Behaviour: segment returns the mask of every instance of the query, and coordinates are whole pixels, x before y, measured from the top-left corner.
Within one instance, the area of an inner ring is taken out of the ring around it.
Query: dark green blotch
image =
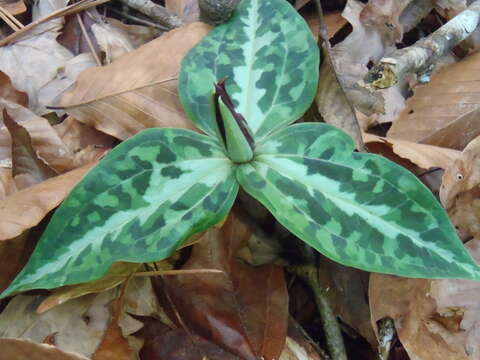
[[[179,201],[174,203],[169,207],[173,210],[178,211],[188,210],[190,207],[191,206],[186,205]]]
[[[137,176],[134,176],[132,180],[132,185],[136,191],[139,195],[144,195],[146,191],[148,188],[150,181],[151,172],[149,173],[144,173]]]
[[[148,161],[143,160],[137,155],[133,155],[131,158],[134,162],[140,166],[145,170],[152,170],[153,168],[152,164]],[[136,169],[135,172],[136,173],[137,173]]]
[[[174,138],[174,143],[182,147],[192,147],[199,151],[201,155],[207,157],[211,156],[211,148],[209,144],[207,143],[202,142],[192,138],[184,136],[178,136]]]
[[[177,155],[164,144],[163,143],[159,145],[159,151],[156,157],[156,161],[159,163],[169,163],[173,162],[177,159]],[[151,163],[150,166],[151,168]]]
[[[161,170],[161,175],[165,177],[168,177],[172,179],[176,179],[180,177],[186,171],[184,171],[178,167],[173,165],[171,165],[166,167]]]

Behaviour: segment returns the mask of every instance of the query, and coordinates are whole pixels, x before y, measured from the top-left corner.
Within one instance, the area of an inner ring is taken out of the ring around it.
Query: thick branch
[[[390,56],[382,58],[379,63],[372,68],[366,76],[364,80],[367,86],[383,89],[392,86],[409,74],[416,73],[420,78],[426,78],[439,58],[470,35],[477,27],[480,21],[480,0],[476,0],[466,9],[436,31],[427,37],[418,41],[413,45],[393,52]]]

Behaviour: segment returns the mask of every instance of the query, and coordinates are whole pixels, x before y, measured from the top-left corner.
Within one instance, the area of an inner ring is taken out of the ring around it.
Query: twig
[[[162,31],[169,31],[169,28],[165,26],[146,20],[116,9],[112,7],[109,7],[109,11],[110,11],[127,19],[138,23],[147,26],[156,28]]]
[[[183,25],[183,21],[178,17],[170,12],[164,7],[155,3],[150,0],[119,0],[123,3],[145,15],[150,18],[165,26],[169,29],[177,28]]]
[[[11,30],[17,31],[25,26],[19,21],[7,10],[0,6],[0,16],[5,22],[8,25],[13,29]]]
[[[412,46],[394,51],[390,56],[382,58],[379,63],[372,68],[364,78],[365,86],[380,89],[387,88],[392,86],[409,74],[416,73],[422,83],[429,81],[429,75],[438,59],[447,52],[470,35],[477,27],[480,21],[480,0],[474,2],[465,10],[427,37],[418,41]]]
[[[56,18],[65,16],[77,13],[102,4],[107,2],[111,0],[84,0],[73,4],[61,9],[55,11],[46,16],[31,23],[23,27],[17,31],[4,38],[0,40],[0,46],[3,46],[13,41],[19,37],[25,34],[37,26],[41,24],[49,21]]]
[[[348,360],[340,328],[336,317],[329,303],[325,290],[320,283],[319,279],[318,268],[316,261],[318,257],[314,250],[302,242],[301,248],[307,260],[304,264],[292,266],[289,267],[289,270],[301,277],[310,287],[314,294],[315,300],[325,334],[329,354],[332,360]]]
[[[90,37],[87,32],[80,14],[76,13],[76,17],[79,24],[84,37],[85,37],[91,53],[94,58],[97,65],[98,66],[102,66],[102,64],[99,58],[91,41]]]

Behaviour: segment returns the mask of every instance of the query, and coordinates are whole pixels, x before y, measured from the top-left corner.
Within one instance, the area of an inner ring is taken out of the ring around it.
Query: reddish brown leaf
[[[11,102],[19,104],[23,106],[28,106],[28,96],[25,92],[19,91],[15,89],[9,77],[4,72],[0,71],[0,98],[4,99]]]
[[[165,279],[175,307],[183,320],[199,335],[224,347],[245,359],[256,359],[262,356],[268,360],[278,359],[285,343],[288,314],[288,297],[282,267],[271,265],[253,267],[239,260],[235,257],[238,250],[243,247],[250,236],[250,231],[238,216],[232,213],[221,229],[210,229],[202,241],[193,247],[191,256],[183,269],[215,268],[222,270],[225,274],[206,274],[177,276],[173,279]]]

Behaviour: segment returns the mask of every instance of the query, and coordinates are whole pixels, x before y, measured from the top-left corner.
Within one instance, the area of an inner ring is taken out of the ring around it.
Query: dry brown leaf
[[[23,0],[4,0],[0,1],[0,6],[12,15],[18,15],[24,13],[27,9]]]
[[[117,29],[122,32],[128,37],[130,42],[135,49],[146,43],[160,36],[163,33],[160,30],[150,26],[146,26],[126,24],[114,18],[107,18],[102,21],[107,21],[113,28]]]
[[[135,48],[134,47],[126,33],[122,30],[111,25],[107,20],[103,22],[99,22],[92,24],[91,29],[101,50],[105,55],[105,64],[110,64],[114,60],[131,51]]]
[[[184,23],[189,24],[199,20],[199,11],[198,0],[166,0],[165,2],[167,9],[178,16],[183,19]]]
[[[66,111],[77,119],[106,133],[123,140],[145,128],[166,126],[175,127],[194,128],[184,113],[177,94],[177,82],[171,80],[177,77],[180,61],[190,48],[200,40],[210,29],[208,25],[196,23],[169,32],[158,38],[123,56],[108,66],[91,68],[82,73],[79,78],[75,89],[65,95],[62,100],[61,105],[66,107]]]
[[[480,136],[479,136],[468,144],[461,154],[446,170],[442,179],[442,185],[440,191],[440,199],[445,208],[449,208],[454,205],[455,198],[460,194],[471,190],[480,184]]]
[[[51,345],[37,343],[24,339],[15,339],[0,339],[0,343],[1,355],[3,359],[14,360],[89,360],[89,359],[79,354],[69,352],[65,352]]]
[[[4,240],[11,239],[19,235],[24,231],[38,224],[46,215],[49,212],[61,203],[76,183],[86,174],[93,164],[89,164],[80,168],[47,180],[41,183],[18,192],[0,201],[0,240]]]
[[[459,151],[430,145],[420,144],[408,141],[384,137],[380,137],[372,134],[364,133],[363,136],[365,143],[377,143],[384,144],[392,148],[394,153],[410,161],[421,168],[426,169],[437,167],[445,169],[449,167],[461,154]]]
[[[372,317],[372,324],[376,329],[376,321],[388,317],[393,318],[399,338],[412,360],[475,360],[480,358],[480,345],[478,341],[480,324],[480,308],[478,302],[480,295],[480,284],[475,281],[449,279],[445,280],[434,280],[410,279],[378,274],[371,274],[369,294]],[[472,240],[467,244],[467,248],[475,259],[480,263],[480,240]]]
[[[480,187],[478,186],[470,190],[456,196],[455,206],[448,210],[449,215],[453,224],[461,231],[462,238],[467,238],[474,237],[480,240]]]
[[[0,166],[0,201],[17,191],[15,183],[12,174],[11,163],[11,161],[7,167],[3,167],[3,163],[1,168]]]
[[[57,288],[52,290],[50,295],[38,306],[37,311],[40,314],[45,312],[60,304],[64,303],[69,300],[93,293],[97,293],[109,290],[126,281],[133,273],[137,271],[141,264],[120,262],[121,263],[114,263],[105,276],[100,279],[91,282]]]
[[[17,189],[20,190],[39,183],[57,175],[55,171],[46,164],[43,160],[39,159],[32,145],[31,137],[30,136],[25,128],[18,124],[9,116],[7,111],[4,108],[3,115],[4,123],[10,133],[12,144],[12,173]]]
[[[19,104],[23,106],[28,106],[28,96],[25,92],[19,91],[14,87],[9,77],[5,73],[0,71],[0,98],[15,103]]]
[[[56,38],[62,25],[62,19],[60,18],[38,26],[31,32],[16,42],[3,46],[0,55],[0,70],[8,75],[16,88],[27,93],[29,97],[30,108],[36,113],[41,115],[48,112],[44,106],[51,104],[45,103],[45,99],[53,99],[63,90],[51,89],[46,89],[47,85],[55,79],[59,79],[63,75],[59,73],[68,59],[74,57],[67,49],[57,43]],[[32,11],[32,17],[33,21],[52,12],[57,9],[65,6],[66,2],[39,1],[34,4]],[[19,66],[18,59],[22,59],[22,66]]]
[[[35,150],[37,155],[51,167],[58,172],[66,171],[65,167],[71,167],[71,161],[68,150],[47,120],[34,114],[33,112],[26,108],[17,104],[6,102],[0,99],[0,106],[5,107],[10,117],[17,123],[26,129],[32,140],[32,145]],[[5,162],[7,158],[11,162],[11,139],[6,126],[0,129],[0,157]]]
[[[134,360],[138,358],[132,350],[127,340],[122,333],[122,329],[119,325],[119,321],[123,311],[124,303],[124,299],[126,284],[124,284],[119,295],[112,303],[112,318],[100,344],[93,355],[91,360]]]
[[[460,62],[445,66],[432,76],[431,80],[428,84],[417,86],[414,90],[414,95],[407,100],[407,104],[400,116],[393,124],[388,134],[389,137],[430,144],[445,147],[449,147],[461,150],[467,143],[480,134],[480,126],[478,121],[480,101],[480,92],[477,87],[480,79],[480,51],[467,57]]]

